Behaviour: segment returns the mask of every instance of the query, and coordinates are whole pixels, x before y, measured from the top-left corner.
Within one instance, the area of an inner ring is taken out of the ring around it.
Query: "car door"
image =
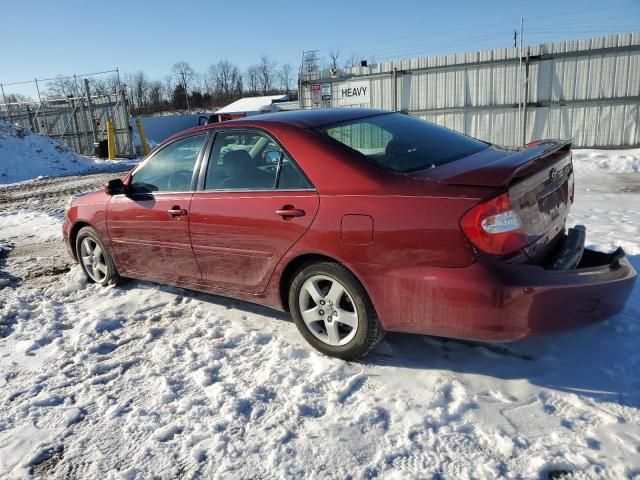
[[[200,281],[200,272],[191,247],[189,232],[189,220],[191,200],[197,180],[198,165],[208,137],[207,132],[177,139],[158,150],[138,167],[129,178],[126,187],[126,194],[113,196],[108,204],[107,219],[108,230],[115,254],[126,274],[137,277],[161,279],[181,283],[185,282],[196,283]]]
[[[205,284],[213,288],[256,293],[264,291],[272,273],[281,258],[309,227],[317,211],[319,202],[318,194],[300,169],[282,147],[267,134],[259,130],[248,129],[236,130],[217,131],[206,162],[202,167],[201,189],[194,193],[190,213],[190,229],[192,246]]]

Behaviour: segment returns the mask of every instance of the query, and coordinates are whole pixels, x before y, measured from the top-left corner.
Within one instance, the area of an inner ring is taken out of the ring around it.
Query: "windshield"
[[[489,144],[442,127],[410,116],[398,113],[385,114],[348,121],[321,127],[315,130],[326,135],[365,156],[373,163],[385,168],[404,173],[432,168],[445,164],[476,153],[489,147]]]

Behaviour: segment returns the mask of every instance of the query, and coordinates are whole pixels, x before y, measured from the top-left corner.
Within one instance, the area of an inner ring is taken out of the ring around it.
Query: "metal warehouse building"
[[[629,33],[596,38],[511,48],[387,62],[365,67],[355,67],[333,71],[302,71],[300,78],[300,108],[347,107],[367,107],[401,111],[497,144],[514,147],[539,138],[573,138],[576,147],[627,147],[640,145],[640,33]]]

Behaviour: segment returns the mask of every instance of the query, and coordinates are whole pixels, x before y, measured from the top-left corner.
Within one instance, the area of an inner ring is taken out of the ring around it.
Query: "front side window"
[[[398,113],[391,113],[358,119],[322,127],[315,129],[320,133],[326,135],[363,155],[371,162],[381,167],[403,173],[433,168],[476,153],[489,147],[487,143],[419,119]]]
[[[216,134],[209,160],[205,181],[205,190],[259,190],[279,188],[309,188],[309,183],[279,145],[264,133],[253,130],[222,131]]]
[[[133,174],[130,184],[131,193],[172,192],[184,192],[192,190],[191,185],[195,165],[199,154],[207,138],[206,133],[177,140],[166,146],[155,154]]]

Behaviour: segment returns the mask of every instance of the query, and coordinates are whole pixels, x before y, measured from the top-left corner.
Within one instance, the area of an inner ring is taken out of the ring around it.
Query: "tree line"
[[[185,61],[175,62],[171,68],[171,72],[160,79],[151,79],[142,71],[124,74],[121,82],[127,92],[131,108],[133,114],[152,113],[169,110],[210,109],[223,106],[247,95],[291,94],[295,90],[296,81],[293,76],[293,70],[290,64],[284,64],[280,66],[267,55],[263,55],[258,63],[250,66],[244,71],[231,61],[224,59],[210,65],[205,72],[197,72]],[[105,93],[114,87],[112,78],[92,81],[95,93]]]
[[[133,114],[150,113],[167,110],[210,109],[223,106],[247,95],[291,94],[296,85],[291,64],[284,64],[279,67],[269,56],[263,55],[258,63],[250,66],[244,71],[231,61],[224,59],[210,65],[206,71],[201,73],[197,72],[185,61],[176,62],[171,68],[171,73],[166,75],[161,79],[151,79],[142,71],[125,74],[122,80],[127,92]]]
[[[262,55],[258,63],[251,65],[243,71],[231,61],[224,59],[212,64],[203,72],[197,72],[185,61],[179,61],[173,64],[169,73],[160,78],[151,78],[142,70],[126,73],[121,76],[114,74],[100,78],[92,77],[88,78],[91,95],[116,94],[119,86],[125,88],[132,114],[147,114],[165,111],[202,110],[209,110],[224,106],[244,96],[278,94],[287,94],[297,98],[297,74],[289,63],[279,65],[267,55]],[[85,95],[84,80],[73,77],[60,77],[47,82],[41,94],[44,99],[58,99]],[[326,59],[311,57],[305,58],[306,68],[314,70],[325,67],[339,68],[340,52],[337,48],[330,48]],[[35,101],[32,97],[14,93],[8,93],[5,98],[8,103]],[[354,53],[344,61],[344,68],[358,65],[360,56]]]
[[[223,106],[245,96],[254,95],[287,94],[297,94],[296,80],[293,69],[289,63],[279,65],[267,55],[263,55],[258,62],[243,71],[231,61],[224,59],[212,64],[203,72],[197,72],[185,61],[180,61],[173,64],[169,73],[160,79],[150,78],[143,70],[118,75],[114,74],[100,78],[88,78],[91,95],[116,94],[119,86],[125,89],[132,114],[146,114],[164,111],[210,109]],[[86,95],[84,80],[71,77],[59,77],[46,83],[40,94],[45,99],[59,99]],[[35,101],[32,97],[16,93],[6,93],[5,98],[8,103]]]

